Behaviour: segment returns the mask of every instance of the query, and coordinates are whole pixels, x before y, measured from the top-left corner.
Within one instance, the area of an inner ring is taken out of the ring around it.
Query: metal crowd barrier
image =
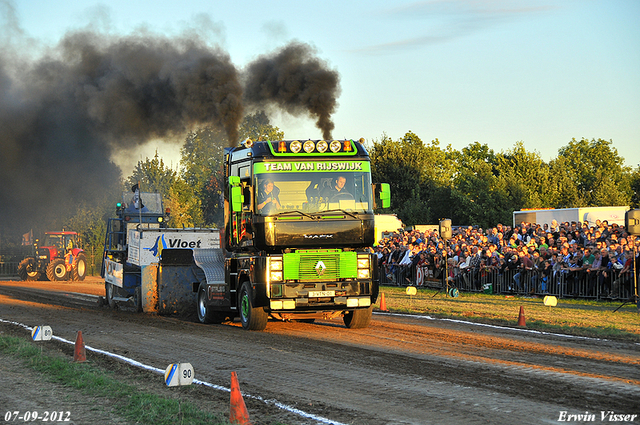
[[[493,294],[543,295],[553,295],[560,298],[580,298],[602,300],[627,300],[635,294],[633,282],[633,273],[622,274],[618,271],[582,271],[559,270],[548,276],[537,270],[500,270],[489,267],[460,269],[455,266],[449,285],[465,292],[481,292]],[[445,286],[445,272],[444,267],[390,266],[384,264],[381,268],[381,284],[393,286],[412,286],[441,289]]]
[[[0,262],[0,276],[2,277],[17,276],[17,271],[19,263],[20,262]]]

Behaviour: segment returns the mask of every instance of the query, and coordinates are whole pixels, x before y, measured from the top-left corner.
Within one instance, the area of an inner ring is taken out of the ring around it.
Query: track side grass
[[[39,373],[44,380],[81,391],[82,395],[113,407],[118,415],[134,423],[166,425],[180,424],[201,425],[219,424],[224,425],[228,424],[223,414],[215,415],[200,410],[193,403],[164,397],[142,391],[132,385],[117,379],[114,373],[91,363],[75,363],[65,357],[46,354],[44,349],[35,345],[23,338],[0,335],[0,354],[19,359],[23,365]]]
[[[542,298],[525,297],[471,293],[460,293],[459,297],[453,298],[446,296],[444,292],[419,288],[415,296],[406,295],[406,288],[384,286],[379,290],[385,294],[386,308],[392,312],[429,315],[433,317],[459,319],[489,324],[512,326],[517,326],[520,306],[524,309],[527,328],[542,331],[582,336],[640,342],[640,317],[636,304],[627,304],[615,311],[623,302],[606,302],[565,299],[558,299],[558,304],[554,307],[544,305]],[[380,308],[380,295],[375,307]]]

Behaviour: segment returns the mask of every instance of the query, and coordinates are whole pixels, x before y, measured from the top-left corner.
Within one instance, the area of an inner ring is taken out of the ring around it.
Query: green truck
[[[313,321],[318,318],[334,318],[342,316],[347,328],[364,328],[370,323],[373,305],[378,298],[379,272],[376,257],[370,249],[375,243],[374,209],[388,207],[390,199],[389,184],[372,184],[369,156],[361,140],[326,140],[246,141],[241,146],[225,149],[224,168],[226,183],[224,191],[225,221],[220,248],[193,248],[195,269],[193,287],[198,318],[202,323],[218,323],[230,318],[238,317],[246,330],[263,330],[269,319]]]

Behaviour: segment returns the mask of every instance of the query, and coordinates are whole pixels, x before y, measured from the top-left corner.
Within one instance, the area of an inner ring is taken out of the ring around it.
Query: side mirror
[[[376,207],[386,208],[390,208],[390,187],[388,183],[381,183],[379,184],[374,184],[373,187],[376,200]]]
[[[229,195],[231,206],[232,212],[242,212],[242,205],[244,202],[244,197],[242,192],[242,188],[240,182],[240,178],[237,176],[229,176]]]

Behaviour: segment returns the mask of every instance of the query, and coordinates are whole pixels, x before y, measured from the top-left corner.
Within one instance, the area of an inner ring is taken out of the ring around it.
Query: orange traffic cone
[[[76,339],[75,344],[74,355],[73,362],[86,362],[86,352],[84,342],[83,343],[82,331],[77,331]]]
[[[525,319],[523,306],[520,306],[519,316],[518,319],[518,324],[516,325],[526,327],[526,324]]]
[[[248,412],[240,391],[236,371],[231,371],[231,384],[230,407],[230,411],[229,422],[233,424],[247,425],[251,425]]]
[[[383,311],[388,311],[386,304],[385,295],[383,292],[381,295],[380,306],[380,310]]]

